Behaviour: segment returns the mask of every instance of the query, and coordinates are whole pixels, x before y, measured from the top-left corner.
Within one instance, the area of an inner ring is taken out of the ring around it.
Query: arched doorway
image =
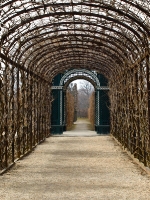
[[[66,102],[65,104],[66,98],[66,88],[71,81],[82,77],[83,78],[90,81],[94,86],[95,88],[95,131],[99,134],[108,134],[110,131],[110,113],[109,109],[110,105],[109,101],[108,92],[109,91],[108,82],[105,76],[94,71],[91,71],[83,69],[72,69],[74,70],[69,70],[64,73],[60,73],[55,76],[52,82],[53,86],[51,87],[52,91],[53,99],[52,105],[51,124],[51,133],[54,134],[62,134],[65,130],[66,132],[66,117],[65,108]]]

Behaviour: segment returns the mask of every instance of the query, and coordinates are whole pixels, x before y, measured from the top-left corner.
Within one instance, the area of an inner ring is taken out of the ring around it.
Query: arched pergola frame
[[[150,63],[150,4],[149,0],[145,1],[137,0],[87,0],[83,1],[77,0],[6,0],[1,2],[1,50],[0,54],[1,60],[0,75],[0,157],[2,168],[7,168],[14,160],[32,149],[32,147],[44,140],[49,134],[50,126],[50,117],[52,113],[51,106],[53,99],[51,93],[52,80],[59,74],[64,74],[68,71],[75,70],[83,70],[94,71],[98,74],[102,74],[108,79],[111,120],[111,134],[126,148],[137,158],[146,165],[150,166]]]

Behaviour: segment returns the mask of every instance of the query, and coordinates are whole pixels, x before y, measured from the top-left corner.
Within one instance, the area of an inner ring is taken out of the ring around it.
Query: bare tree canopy
[[[94,90],[94,89],[93,85],[89,82],[85,80],[81,80],[83,81],[80,81],[79,86],[80,89],[79,90],[87,96],[88,99],[89,97]]]

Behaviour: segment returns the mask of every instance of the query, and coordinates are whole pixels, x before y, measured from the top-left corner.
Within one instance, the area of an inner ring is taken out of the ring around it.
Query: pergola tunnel
[[[1,51],[0,55],[1,59],[0,74],[0,172],[4,171],[18,159],[32,150],[36,145],[45,140],[45,138],[51,135],[51,117],[55,111],[52,106],[53,100],[53,90],[61,90],[64,85],[58,84],[54,84],[55,77],[60,76],[62,77],[71,71],[87,71],[102,77],[105,77],[108,81],[107,89],[110,102],[109,110],[110,114],[110,133],[128,150],[146,166],[150,167],[150,11],[150,2],[138,0],[95,0],[91,1],[87,0],[83,1],[77,0],[25,0],[6,0],[1,2],[1,25],[2,29],[1,34]],[[100,85],[96,90],[104,91],[106,85]]]

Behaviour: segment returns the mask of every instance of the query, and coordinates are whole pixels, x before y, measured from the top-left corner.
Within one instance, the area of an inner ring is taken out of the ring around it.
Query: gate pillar
[[[110,113],[109,108],[110,104],[109,101],[108,92],[109,88],[107,86],[103,86],[99,88],[96,88],[95,97],[95,127],[95,131],[99,134],[106,134],[110,133]]]
[[[52,108],[51,125],[51,133],[54,134],[62,134],[65,129],[66,129],[65,122],[65,91],[63,91],[63,86],[52,86],[52,91],[53,99],[54,99],[52,103]]]

